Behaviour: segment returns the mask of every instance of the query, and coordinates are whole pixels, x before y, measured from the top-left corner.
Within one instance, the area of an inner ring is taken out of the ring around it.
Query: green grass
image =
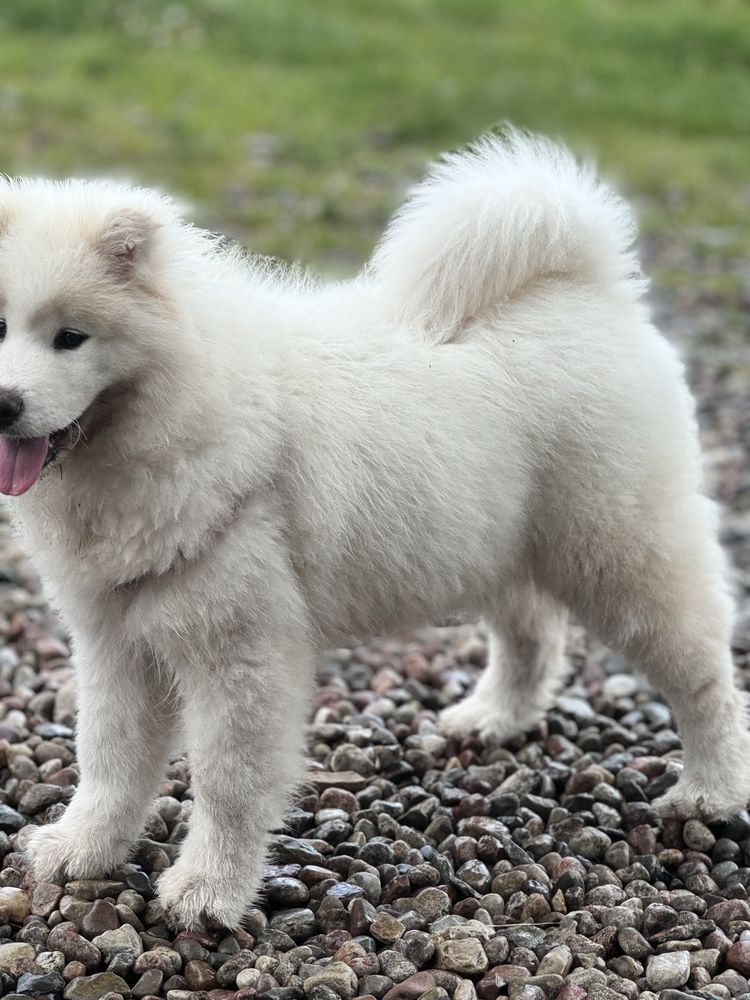
[[[645,227],[701,243],[719,226],[728,234],[723,253],[734,256],[750,239],[741,221],[750,201],[747,142],[750,113],[750,5],[741,0],[400,0],[6,0],[0,7],[0,169],[10,173],[114,173],[166,187],[194,202],[200,219],[261,251],[343,269],[367,254],[385,219],[429,158],[504,120],[564,137],[580,153],[593,155],[641,205]]]

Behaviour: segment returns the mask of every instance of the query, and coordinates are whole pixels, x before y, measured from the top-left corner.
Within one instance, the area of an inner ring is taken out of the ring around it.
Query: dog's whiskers
[[[74,420],[72,426],[75,430],[77,435],[73,442],[72,447],[76,447],[81,440],[86,441],[86,437],[84,432],[78,420]]]

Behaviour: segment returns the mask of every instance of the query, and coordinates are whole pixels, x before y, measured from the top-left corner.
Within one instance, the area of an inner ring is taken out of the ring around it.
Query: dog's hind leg
[[[678,781],[656,804],[663,814],[689,815],[698,813],[711,818],[725,818],[744,808],[750,796],[750,743],[744,694],[735,687],[730,647],[733,609],[726,582],[725,561],[717,540],[714,506],[702,495],[660,498],[659,507],[632,517],[613,512],[608,525],[590,522],[586,530],[580,525],[571,537],[569,550],[564,542],[553,546],[549,556],[550,576],[561,584],[559,596],[565,595],[583,623],[613,649],[627,657],[667,699],[673,711],[684,746],[684,770]]]
[[[502,605],[486,619],[489,632],[489,661],[474,690],[461,702],[444,710],[441,716],[441,727],[448,735],[463,736],[477,730],[482,737],[493,737],[502,741],[518,736],[534,726],[550,706],[557,686],[565,671],[566,661],[564,652],[567,614],[562,605],[540,590],[530,580],[515,585],[504,594]]]

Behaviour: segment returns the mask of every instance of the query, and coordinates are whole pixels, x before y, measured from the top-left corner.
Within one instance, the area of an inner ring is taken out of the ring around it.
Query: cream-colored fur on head
[[[438,622],[455,613],[484,617],[493,636],[491,661],[474,694],[442,715],[445,731],[508,738],[536,722],[548,706],[564,664],[563,641],[567,609],[662,688],[674,708],[685,746],[684,774],[660,803],[662,810],[724,816],[742,807],[750,794],[750,748],[743,702],[733,683],[729,644],[732,616],[712,503],[703,496],[693,405],[677,355],[650,323],[631,251],[634,224],[625,204],[563,150],[540,140],[511,136],[447,158],[414,193],[359,279],[325,287],[249,262],[182,222],[169,202],[154,194],[108,184],[23,182],[0,185],[0,314],[8,328],[0,348],[0,389],[22,394],[24,411],[6,435],[48,436],[78,420],[86,438],[70,440],[56,461],[14,504],[14,523],[72,633],[78,675],[80,787],[61,821],[38,831],[29,845],[38,878],[99,876],[122,861],[138,834],[178,725],[185,725],[196,803],[180,858],[158,881],[162,902],[176,921],[194,927],[206,916],[235,927],[259,885],[268,831],[281,823],[290,788],[301,774],[303,726],[311,702],[317,650],[383,632]],[[55,331],[68,326],[89,336],[75,351],[54,350]]]

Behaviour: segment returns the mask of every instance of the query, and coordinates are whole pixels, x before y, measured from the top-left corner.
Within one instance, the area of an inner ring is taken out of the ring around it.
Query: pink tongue
[[[0,493],[11,496],[19,496],[27,491],[37,480],[43,468],[49,449],[49,437],[16,439],[0,436]]]

